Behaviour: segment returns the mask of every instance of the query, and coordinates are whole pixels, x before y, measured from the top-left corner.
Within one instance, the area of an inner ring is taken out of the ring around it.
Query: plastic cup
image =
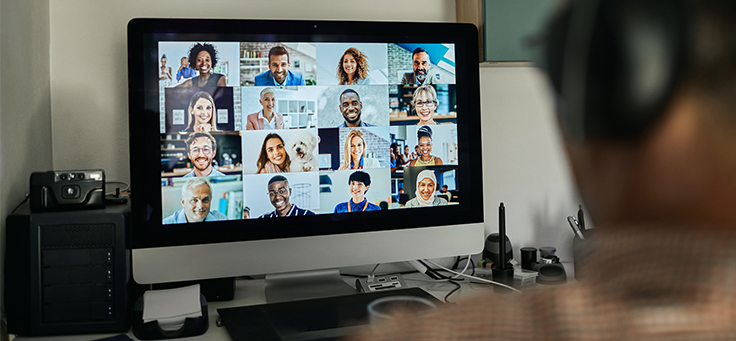
[[[399,312],[410,314],[414,316],[425,314],[435,309],[436,305],[432,302],[424,298],[413,296],[387,296],[371,301],[367,306],[370,323],[374,324],[389,320],[395,314]]]

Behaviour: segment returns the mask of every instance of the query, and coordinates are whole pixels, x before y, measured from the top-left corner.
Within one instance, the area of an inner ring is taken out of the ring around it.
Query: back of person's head
[[[599,218],[607,223],[696,220],[705,217],[703,213],[718,208],[705,208],[714,197],[736,199],[736,181],[731,174],[736,172],[736,113],[736,23],[736,2],[711,0],[572,0],[560,10],[545,31],[545,51],[541,65],[547,72],[556,95],[556,111],[580,193]],[[735,221],[736,214],[726,214],[710,222]]]

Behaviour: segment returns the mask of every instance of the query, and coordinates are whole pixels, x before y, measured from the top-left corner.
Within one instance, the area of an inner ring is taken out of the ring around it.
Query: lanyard
[[[348,207],[348,212],[352,212],[351,208],[352,204],[352,200],[350,199],[348,202],[347,209]],[[367,199],[363,199],[365,200],[365,203],[363,207],[362,211],[365,211],[368,205],[368,203]]]

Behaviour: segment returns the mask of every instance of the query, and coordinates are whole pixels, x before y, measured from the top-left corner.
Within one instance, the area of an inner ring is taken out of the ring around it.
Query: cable
[[[29,200],[29,195],[28,192],[25,196],[24,200],[11,211],[11,214],[14,214],[23,204]]]
[[[465,272],[468,268],[472,261],[471,257],[469,254],[467,257],[467,261],[465,266],[463,270],[459,272],[464,274]],[[457,275],[450,277],[453,279],[458,278],[461,276],[456,274]],[[461,258],[458,262],[458,264],[460,260],[462,260]]]
[[[107,186],[109,186],[115,184],[121,184],[125,186],[121,189],[120,188],[120,192],[125,192],[130,190],[130,184],[126,182],[122,181],[107,181],[109,182],[105,182],[105,188],[106,194],[113,194],[117,193],[115,191],[109,192],[107,192]]]
[[[427,260],[427,262],[444,270],[458,275],[484,282],[503,287],[511,290],[515,292],[522,293],[519,290],[505,284],[473,276],[468,275],[451,270],[445,267],[431,261]]]

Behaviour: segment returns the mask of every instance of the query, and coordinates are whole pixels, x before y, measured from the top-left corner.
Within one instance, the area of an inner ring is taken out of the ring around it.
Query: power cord
[[[29,200],[29,194],[27,193],[26,192],[24,200],[14,208],[11,212],[11,214],[13,214],[25,203]]]
[[[445,271],[447,271],[454,274],[472,279],[479,281],[503,287],[518,293],[522,293],[519,290],[505,284],[469,275],[468,275],[454,271],[436,263],[428,260],[426,260],[427,262],[428,263],[440,268]]]

